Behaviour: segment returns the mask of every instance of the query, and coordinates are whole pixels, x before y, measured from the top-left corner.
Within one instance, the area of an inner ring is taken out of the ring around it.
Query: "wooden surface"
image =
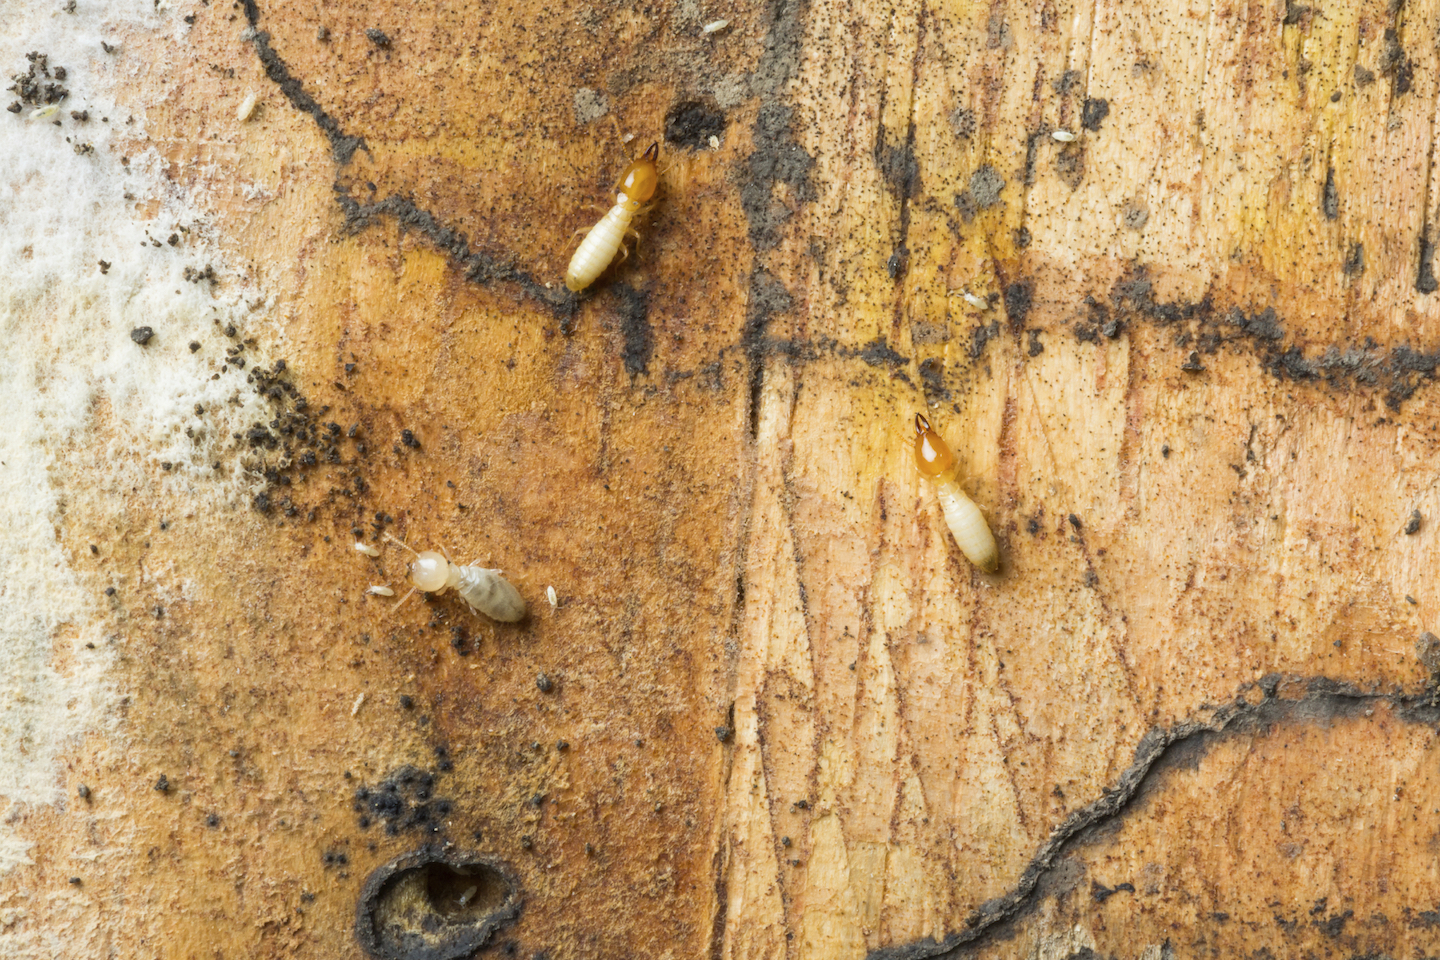
[[[115,96],[144,117],[128,149],[161,157],[160,176],[202,200],[227,264],[215,288],[247,282],[267,297],[252,328],[204,340],[202,379],[246,336],[251,366],[223,374],[251,397],[255,370],[287,361],[258,433],[211,437],[201,465],[122,487],[86,457],[126,427],[99,415],[49,481],[67,495],[53,532],[86,596],[118,593],[76,615],[107,637],[104,723],[75,735],[55,771],[63,801],[12,805],[8,828],[30,852],[0,883],[0,955],[358,958],[367,877],[403,856],[483,859],[523,905],[489,940],[489,955],[677,958],[1078,957],[1430,955],[1440,950],[1436,712],[1414,642],[1436,623],[1440,564],[1434,275],[1438,4],[845,4],[400,4],[374,0],[333,11],[263,3],[182,5],[124,39]],[[592,224],[624,159],[616,127],[639,148],[666,133],[662,192],[638,250],[575,303],[560,283],[575,229]],[[477,620],[451,595],[390,610],[364,589],[404,579],[404,551],[356,554],[353,529],[505,568],[532,608],[515,628]],[[958,553],[910,456],[910,418],[922,409],[951,444],[1001,546],[1001,573],[978,575]]]

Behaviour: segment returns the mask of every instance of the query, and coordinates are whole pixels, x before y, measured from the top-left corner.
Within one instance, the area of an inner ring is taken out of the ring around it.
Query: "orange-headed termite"
[[[658,141],[647,149],[640,159],[633,162],[625,169],[620,180],[615,204],[585,237],[571,260],[565,279],[567,289],[578,293],[590,285],[606,268],[623,247],[624,237],[636,213],[652,199],[658,186]]]
[[[998,551],[995,539],[983,515],[977,506],[965,493],[957,481],[953,454],[943,439],[933,430],[925,417],[917,413],[915,420],[916,435],[914,453],[918,470],[925,476],[935,482],[937,494],[947,524],[958,546],[971,563],[989,574],[998,570]]]

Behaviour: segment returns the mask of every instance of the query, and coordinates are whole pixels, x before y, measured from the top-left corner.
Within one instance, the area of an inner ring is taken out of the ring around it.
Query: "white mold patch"
[[[58,804],[70,794],[62,780],[61,757],[87,733],[121,734],[111,719],[115,694],[106,683],[109,612],[104,593],[76,574],[64,532],[80,519],[120,516],[133,496],[173,500],[178,515],[243,508],[256,479],[228,469],[220,480],[211,466],[234,432],[271,414],[236,370],[211,379],[231,342],[222,331],[231,324],[273,342],[278,333],[264,319],[262,295],[226,266],[202,198],[162,176],[162,159],[143,145],[144,110],[114,101],[112,91],[149,65],[125,52],[132,39],[175,33],[183,11],[159,12],[152,0],[80,1],[71,13],[57,0],[9,0],[0,6],[0,88],[31,66],[27,52],[43,53],[51,80],[60,66],[68,94],[52,117],[30,120],[31,110],[0,111],[0,400],[6,423],[0,434],[0,524],[7,548],[0,552],[0,811]],[[31,859],[9,815],[0,824],[0,877]],[[176,575],[156,588],[178,594],[187,587]],[[4,90],[0,108],[17,99]]]

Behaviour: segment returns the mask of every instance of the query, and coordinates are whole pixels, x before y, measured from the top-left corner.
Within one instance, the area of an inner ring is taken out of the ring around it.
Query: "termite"
[[[658,142],[651,145],[640,158],[627,166],[618,184],[616,201],[609,211],[586,235],[570,262],[565,278],[566,288],[577,293],[589,286],[609,265],[618,251],[623,250],[628,257],[623,241],[636,213],[653,198],[659,183],[658,161]]]
[[[937,495],[948,527],[958,546],[970,562],[985,572],[992,573],[998,569],[998,549],[992,533],[983,515],[977,506],[965,493],[957,481],[954,456],[947,444],[931,427],[927,419],[922,414],[915,414],[916,437],[914,451],[916,464],[921,474],[935,482]]]
[[[417,590],[427,593],[441,593],[454,588],[474,611],[500,622],[517,622],[526,616],[526,604],[517,589],[502,576],[500,570],[471,565],[457,565],[445,555],[434,551],[417,552],[401,541],[386,533],[385,537],[415,555],[416,560],[409,565],[411,589],[392,609],[398,609]]]

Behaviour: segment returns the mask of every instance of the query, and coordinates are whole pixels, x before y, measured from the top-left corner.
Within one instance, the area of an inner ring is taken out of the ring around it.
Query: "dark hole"
[[[453,922],[481,920],[503,906],[509,894],[509,886],[498,872],[488,866],[477,864],[453,868],[445,864],[431,864],[421,869],[425,877],[425,892],[431,909]]]
[[[357,909],[356,936],[366,953],[383,960],[457,960],[480,949],[497,930],[515,920],[521,906],[517,885],[501,865],[463,854],[441,852],[438,848],[428,847],[401,857],[376,870],[365,883]]]

